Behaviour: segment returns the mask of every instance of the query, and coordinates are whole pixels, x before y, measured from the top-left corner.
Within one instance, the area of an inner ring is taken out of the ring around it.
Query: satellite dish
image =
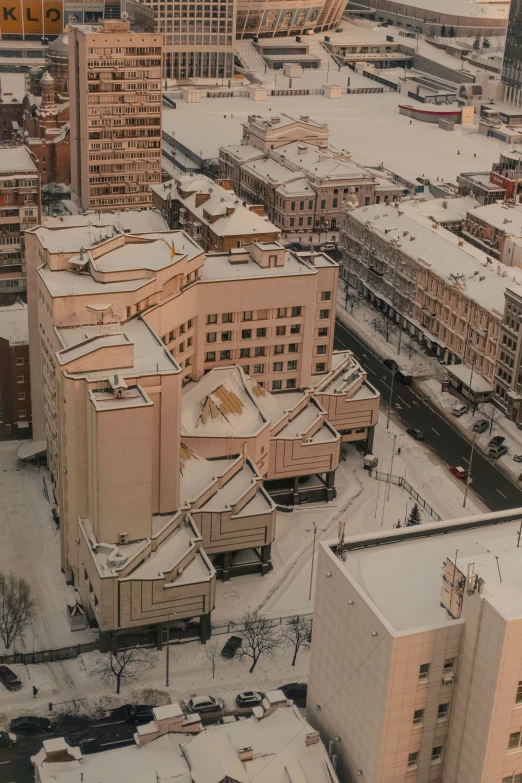
[[[129,17],[129,16],[128,12],[124,11],[121,14],[121,19],[124,21],[128,21]]]

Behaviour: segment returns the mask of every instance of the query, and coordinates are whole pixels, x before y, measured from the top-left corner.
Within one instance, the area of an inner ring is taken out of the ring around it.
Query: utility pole
[[[386,428],[389,429],[389,425],[391,409],[393,392],[394,377],[395,377],[393,370],[392,371],[390,389],[389,405],[388,410],[387,417]]]
[[[309,602],[311,599],[312,594],[313,574],[315,554],[315,549],[317,532],[326,532],[327,529],[317,528],[315,521],[313,524],[313,528],[306,530],[306,532],[313,532],[313,547],[312,554],[311,569],[309,591]]]
[[[393,435],[393,448],[391,461],[390,468],[390,472],[388,486],[387,496],[387,500],[388,502],[390,497],[391,481],[395,452],[395,448],[397,435]]]
[[[466,480],[466,483],[464,497],[463,506],[465,509],[466,503],[469,484],[471,483],[471,474],[472,462],[474,453],[475,441],[476,433],[475,432],[472,440],[472,444],[469,464],[468,473]]]

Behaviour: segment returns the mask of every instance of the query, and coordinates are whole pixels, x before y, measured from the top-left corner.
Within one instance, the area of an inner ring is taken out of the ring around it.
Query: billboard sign
[[[2,35],[15,35],[19,36],[34,35],[59,35],[63,30],[64,5],[63,0],[0,0],[0,28]]]
[[[515,182],[514,181],[504,177],[495,172],[490,172],[490,182],[506,190],[506,198],[511,198],[513,195]]]

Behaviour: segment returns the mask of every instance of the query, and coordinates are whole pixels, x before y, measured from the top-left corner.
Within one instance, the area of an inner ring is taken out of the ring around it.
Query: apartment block
[[[471,210],[467,213],[462,236],[502,263],[511,266],[522,267],[522,206],[515,206],[514,204],[496,203]]]
[[[221,175],[229,180],[239,196],[252,203],[262,205],[271,221],[284,233],[339,232],[342,212],[347,202],[357,206],[392,202],[402,194],[402,189],[395,183],[351,161],[349,153],[331,147],[328,142],[328,126],[314,121],[308,116],[295,117],[284,114],[266,119],[254,115],[243,125],[243,139],[240,145],[221,147],[219,151]]]
[[[39,224],[41,217],[41,204],[40,183],[34,158],[25,146],[0,148],[0,306],[13,304],[18,297],[26,298],[26,282],[24,240],[23,232]]]
[[[225,252],[234,248],[252,244],[253,241],[270,242],[279,240],[280,231],[264,214],[264,208],[260,205],[247,205],[231,190],[230,180],[215,181],[202,175],[184,175],[178,179],[174,179],[152,186],[153,205],[165,214],[170,229],[182,229],[198,242],[205,251]]]
[[[151,207],[152,201],[150,185],[161,182],[161,92],[162,36],[158,34],[130,32],[130,22],[105,20],[99,25],[72,25],[68,37],[69,59],[70,128],[71,142],[71,182],[73,195],[80,208],[104,211]]]
[[[522,774],[521,735],[522,675],[522,607],[519,584],[522,549],[518,546],[522,509],[517,509],[366,535],[321,544],[319,549],[307,707],[309,719],[339,757],[338,773],[343,780],[362,779],[371,783],[516,783]]]
[[[217,579],[244,573],[266,573],[272,568],[271,547],[276,532],[274,496],[290,503],[335,498],[335,475],[342,441],[358,441],[370,448],[379,408],[379,396],[350,352],[333,352],[338,265],[324,254],[297,257],[277,242],[256,242],[221,253],[206,253],[186,232],[169,230],[159,211],[130,211],[52,219],[27,234],[34,438],[47,441],[48,461],[58,500],[63,568],[67,579],[77,587],[90,620],[103,630],[160,629],[169,620],[198,619],[202,639],[207,638]]]
[[[493,266],[485,253],[446,230],[415,209],[415,202],[385,208],[374,206],[347,211],[343,219],[341,238],[343,251],[342,274],[345,281],[356,288],[416,339],[427,345],[428,349],[448,363],[463,362],[482,375],[491,386],[495,377],[497,354],[507,280],[504,267]],[[522,271],[512,269],[517,282],[510,282],[509,288],[522,292]]]
[[[19,439],[31,436],[31,399],[28,330],[28,305],[19,299],[14,304],[0,307],[0,437]]]

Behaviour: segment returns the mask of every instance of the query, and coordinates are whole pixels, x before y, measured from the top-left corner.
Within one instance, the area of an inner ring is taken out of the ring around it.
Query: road
[[[425,443],[447,466],[460,465],[468,467],[471,451],[471,439],[462,434],[435,406],[426,401],[424,395],[415,389],[415,383],[408,387],[395,380],[393,385],[392,414],[405,428],[417,428],[422,430],[426,438]],[[493,512],[522,506],[522,492],[514,482],[506,476],[498,466],[487,458],[479,449],[475,448],[472,467],[473,490],[476,496]],[[392,372],[382,364],[382,359],[362,339],[337,321],[335,337],[335,349],[351,349],[368,374],[368,380],[381,392],[383,408],[388,405]]]

